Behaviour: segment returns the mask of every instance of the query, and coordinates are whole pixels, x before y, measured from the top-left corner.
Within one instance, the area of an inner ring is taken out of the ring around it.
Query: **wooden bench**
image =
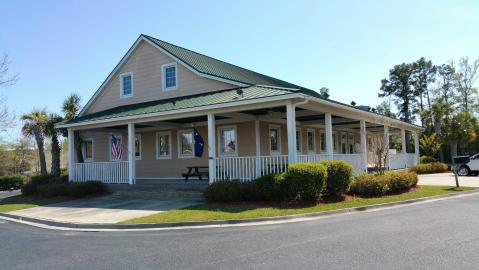
[[[181,175],[185,178],[184,181],[188,181],[189,177],[197,177],[200,179],[198,180],[203,180],[203,176],[207,178],[209,178],[209,172],[207,171],[201,171],[199,170],[204,169],[208,170],[210,168],[207,166],[187,166],[188,171],[186,172],[188,173],[184,173]]]

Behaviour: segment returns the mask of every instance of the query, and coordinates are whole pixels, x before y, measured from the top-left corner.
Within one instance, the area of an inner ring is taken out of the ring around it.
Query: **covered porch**
[[[207,108],[200,110],[187,110],[153,115],[147,114],[129,119],[113,120],[91,123],[68,128],[69,156],[69,171],[70,181],[82,181],[95,180],[113,184],[133,184],[145,179],[151,182],[165,180],[180,180],[189,167],[207,167],[209,183],[220,180],[236,180],[248,181],[265,174],[285,172],[290,164],[300,162],[317,162],[323,160],[344,160],[352,164],[356,174],[363,172],[374,166],[374,138],[381,137],[388,146],[389,152],[384,167],[391,169],[402,169],[418,163],[419,159],[418,127],[354,107],[339,106],[331,102],[316,98],[302,97],[241,104],[235,104],[222,108]],[[74,145],[76,141],[75,136],[80,136],[83,162],[79,161]],[[120,155],[112,154],[115,139],[119,145]],[[203,146],[202,153],[198,153],[198,142],[201,138]],[[393,137],[395,144],[391,143]]]

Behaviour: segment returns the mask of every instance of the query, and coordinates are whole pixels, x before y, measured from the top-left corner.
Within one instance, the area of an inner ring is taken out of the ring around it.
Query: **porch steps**
[[[136,184],[132,185],[124,184],[111,184],[107,185],[110,192],[111,192],[115,195],[127,196],[145,198],[203,198],[203,190],[208,186],[208,182],[206,181],[191,180],[186,182],[182,179],[163,180],[157,179],[137,179]]]

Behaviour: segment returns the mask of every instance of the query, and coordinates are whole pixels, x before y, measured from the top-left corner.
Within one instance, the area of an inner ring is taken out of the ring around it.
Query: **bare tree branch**
[[[20,75],[16,74],[9,76],[7,75],[9,70],[9,66],[11,63],[8,54],[5,53],[0,61],[0,87],[5,87],[10,86],[14,84],[18,81]]]

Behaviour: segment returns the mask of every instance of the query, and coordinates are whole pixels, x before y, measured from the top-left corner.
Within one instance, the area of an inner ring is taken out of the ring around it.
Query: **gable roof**
[[[258,85],[273,86],[287,88],[294,88],[298,89],[302,87],[297,85],[262,74],[219,60],[184,48],[143,34],[141,35],[161,48],[197,72],[202,74],[250,85]]]

